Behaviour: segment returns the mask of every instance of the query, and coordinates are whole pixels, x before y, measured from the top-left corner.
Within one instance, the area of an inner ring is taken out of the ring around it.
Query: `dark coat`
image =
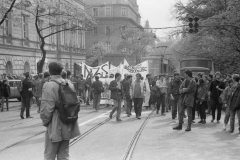
[[[3,95],[3,84],[1,80],[0,83],[0,99]]]
[[[215,80],[211,82],[209,90],[211,93],[211,98],[215,100],[218,100],[222,92],[217,89],[216,87],[219,86],[219,88],[224,89],[225,89],[225,85],[224,82],[218,81],[219,80]]]
[[[32,96],[32,92],[28,90],[31,88],[33,87],[31,86],[33,86],[31,81],[29,79],[25,78],[22,82],[22,87],[21,96],[24,97],[31,97]]]
[[[182,83],[181,79],[180,78],[178,79],[173,79],[170,83],[169,94],[175,95],[179,95],[179,89]]]
[[[10,86],[7,84],[3,84],[3,92],[2,90],[3,94],[3,97],[7,97],[6,98],[10,97]]]
[[[111,99],[116,100],[122,100],[123,98],[123,92],[122,85],[120,82],[121,86],[121,89],[117,88],[117,82],[118,81],[115,80],[111,81],[111,82],[109,86],[109,90],[111,91]]]
[[[240,86],[239,84],[233,95],[230,102],[230,108],[229,106],[230,110],[239,110],[240,108]]]
[[[91,88],[92,86],[92,90],[93,94],[102,94],[100,93],[104,92],[104,90],[102,82],[98,80],[99,81],[95,81],[93,82]]]
[[[189,107],[193,107],[194,103],[195,96],[196,90],[196,83],[193,79],[189,80],[186,79],[186,81],[185,79],[180,87],[180,89],[181,91],[184,87],[186,90],[185,92],[181,94],[182,105],[188,106]]]

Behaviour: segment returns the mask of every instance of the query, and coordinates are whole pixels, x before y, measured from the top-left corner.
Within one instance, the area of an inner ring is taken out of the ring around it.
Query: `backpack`
[[[76,91],[72,88],[70,87],[68,82],[66,83],[61,83],[57,81],[53,80],[51,80],[59,85],[59,90],[58,92],[59,96],[59,100],[57,104],[56,105],[56,109],[58,110],[60,119],[64,124],[71,124],[76,122],[78,118],[78,113],[80,110],[80,102],[78,99]]]

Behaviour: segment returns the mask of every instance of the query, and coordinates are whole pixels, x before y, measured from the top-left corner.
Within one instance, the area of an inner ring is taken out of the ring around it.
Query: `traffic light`
[[[196,34],[199,30],[198,31],[199,25],[198,23],[199,19],[200,18],[196,17],[194,19],[195,23],[194,26],[195,32]]]
[[[193,22],[193,18],[188,18],[189,22],[189,33],[193,33],[194,31],[193,26],[194,28]]]
[[[198,23],[199,19],[200,18],[196,17],[194,18],[188,18],[189,22],[189,33],[197,33],[199,30],[198,31],[199,25]]]

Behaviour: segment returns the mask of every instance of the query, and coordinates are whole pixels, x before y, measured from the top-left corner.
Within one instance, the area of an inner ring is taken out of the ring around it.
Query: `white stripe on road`
[[[109,115],[108,114],[112,111],[108,111],[108,112],[102,114],[96,117],[91,119],[79,124],[79,127],[83,126],[91,122],[96,120],[97,119],[103,118],[104,117],[108,117]]]

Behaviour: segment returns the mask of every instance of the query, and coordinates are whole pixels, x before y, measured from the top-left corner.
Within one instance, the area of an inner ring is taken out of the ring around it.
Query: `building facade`
[[[118,46],[122,39],[122,33],[127,27],[142,28],[140,24],[141,18],[139,12],[139,8],[136,0],[87,0],[86,3],[88,5],[87,8],[88,13],[95,18],[97,24],[91,32],[86,33],[86,48],[92,53],[91,47],[98,43],[102,43],[104,48],[104,53],[103,57],[102,62],[103,63],[107,61],[111,61],[113,65],[118,65],[124,58],[128,58],[127,59],[130,63],[135,64],[135,57],[125,56],[125,50],[118,50]]]
[[[26,7],[32,6],[31,1],[21,0],[20,4],[16,4],[12,11],[9,13],[7,18],[4,23],[0,27],[0,74],[6,73],[7,74],[20,75],[26,72],[37,73],[37,62],[41,59],[40,40],[35,28],[34,17],[26,9]],[[46,64],[43,70],[47,70],[47,63],[54,61],[59,61],[64,65],[65,69],[73,71],[74,65],[76,63],[78,64],[84,61],[86,56],[85,47],[85,31],[81,30],[74,31],[66,31],[60,32],[46,38],[46,43],[45,48],[47,52]],[[82,0],[66,0],[62,1],[65,5],[73,5],[76,9],[84,11],[85,9],[85,5]],[[46,19],[42,18],[41,21],[41,25],[55,23],[50,19]],[[48,34],[56,32],[57,31],[50,27],[48,31],[47,29]],[[51,0],[55,7],[58,0]],[[0,1],[0,3],[4,3],[6,1]],[[5,4],[0,4],[3,6]]]

